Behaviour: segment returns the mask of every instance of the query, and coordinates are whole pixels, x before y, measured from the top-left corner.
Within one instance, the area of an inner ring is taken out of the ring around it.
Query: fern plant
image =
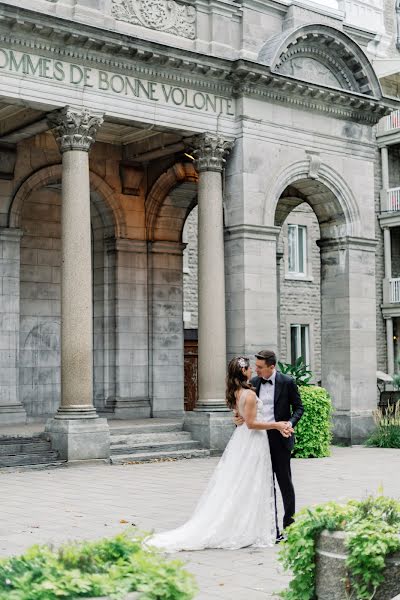
[[[297,358],[294,364],[288,363],[278,362],[278,366],[281,373],[286,374],[292,377],[295,381],[298,386],[307,386],[312,384],[309,383],[313,376],[312,371],[308,369],[308,367],[304,361],[303,357],[301,356]]]

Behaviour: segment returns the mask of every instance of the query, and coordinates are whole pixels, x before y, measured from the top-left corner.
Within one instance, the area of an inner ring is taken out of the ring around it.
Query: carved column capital
[[[195,157],[195,166],[198,172],[207,171],[214,171],[221,172],[226,161],[225,157],[229,154],[233,147],[235,141],[228,141],[217,135],[210,133],[204,133],[196,136],[192,139],[192,152]]]
[[[103,121],[102,116],[93,114],[86,109],[77,110],[67,106],[47,115],[47,119],[50,127],[54,129],[54,134],[60,149],[61,153],[70,150],[79,150],[88,152],[95,139],[96,134]]]

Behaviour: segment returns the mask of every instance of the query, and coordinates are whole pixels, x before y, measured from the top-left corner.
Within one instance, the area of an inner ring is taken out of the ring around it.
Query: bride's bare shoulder
[[[256,401],[256,394],[252,389],[248,389],[246,394],[245,397],[246,404],[247,403],[255,403]]]

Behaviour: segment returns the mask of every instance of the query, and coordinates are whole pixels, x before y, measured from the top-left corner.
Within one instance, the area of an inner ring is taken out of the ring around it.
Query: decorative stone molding
[[[194,137],[192,140],[192,152],[195,157],[195,166],[198,172],[209,171],[214,171],[221,172],[226,161],[225,157],[229,154],[233,147],[235,141],[228,141],[214,134],[208,132]]]
[[[196,17],[196,11],[195,7],[177,3],[173,0],[112,0],[112,14],[116,19],[144,27],[191,39],[195,39],[196,35],[195,27]]]
[[[318,179],[319,174],[319,170],[321,166],[321,159],[319,153],[320,152],[309,151],[305,152],[308,154],[309,158],[309,170],[308,174],[309,178],[314,179]]]
[[[297,73],[289,72],[295,68],[295,64],[289,65],[296,59],[312,59],[322,64],[321,68],[330,71],[329,77],[325,72],[326,85],[345,89],[377,98],[382,96],[379,81],[368,59],[356,43],[348,36],[342,32],[330,26],[319,24],[308,24],[276,35],[269,39],[260,50],[258,57],[260,63],[270,66],[272,72],[283,73],[298,77]],[[303,79],[310,81],[310,76],[304,67]],[[315,73],[311,73],[311,80],[315,83]]]
[[[81,111],[77,111],[66,105],[63,109],[50,113],[47,117],[50,127],[55,129],[54,133],[61,152],[72,150],[79,150],[88,152],[95,139],[96,134],[103,121],[101,116],[92,114],[86,109]]]

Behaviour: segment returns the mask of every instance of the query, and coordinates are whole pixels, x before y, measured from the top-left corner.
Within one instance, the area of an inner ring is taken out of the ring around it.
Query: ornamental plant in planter
[[[378,496],[359,501],[349,501],[345,506],[333,502],[302,510],[297,514],[295,523],[288,528],[287,540],[282,546],[279,557],[285,568],[291,571],[293,576],[288,588],[279,595],[287,600],[389,600],[400,592],[400,502],[384,496]]]
[[[166,559],[156,550],[143,546],[143,538],[133,533],[118,535],[114,538],[78,544],[65,545],[55,550],[47,546],[34,546],[21,556],[0,560],[0,600],[77,600],[81,598],[123,600],[192,600],[197,590],[193,576],[186,571],[180,561]]]

